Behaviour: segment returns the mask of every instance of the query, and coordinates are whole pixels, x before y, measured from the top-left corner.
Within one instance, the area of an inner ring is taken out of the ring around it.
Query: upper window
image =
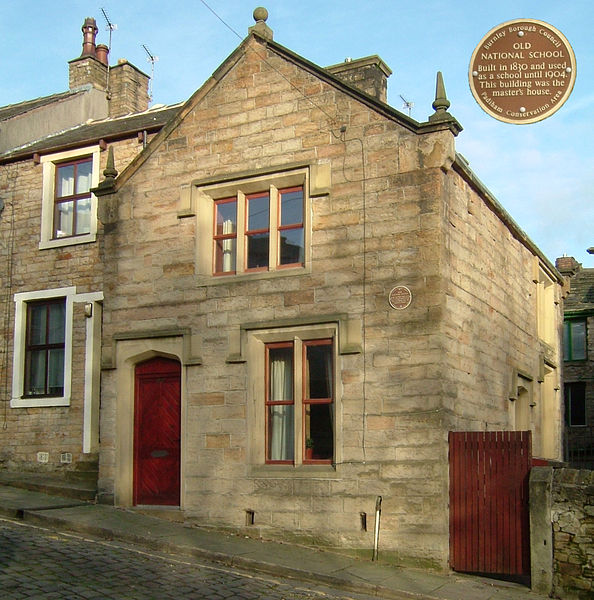
[[[573,427],[578,426],[583,426],[587,425],[586,416],[585,387],[585,382],[577,382],[575,383],[566,383],[564,387],[565,401],[565,408],[566,424]]]
[[[303,168],[283,173],[230,181],[209,185],[196,186],[198,202],[198,236],[197,259],[199,275],[211,283],[226,276],[249,276],[278,273],[290,270],[307,269],[309,265],[309,235],[310,227],[308,187],[308,168]]]
[[[99,184],[99,146],[80,150],[65,152],[41,157],[43,169],[43,188],[41,234],[40,249],[91,242],[96,240],[97,222],[97,205],[96,198],[90,190]]]
[[[240,191],[233,197],[214,200],[214,261],[213,274],[224,275],[240,272],[269,271],[277,268],[302,267],[304,263],[304,200],[303,185],[280,190],[272,185],[264,191],[246,195]],[[243,221],[244,227],[238,229],[238,221]]]
[[[72,358],[72,318],[75,287],[64,288],[15,294],[15,324],[12,393],[11,407],[68,406],[70,401],[71,379],[70,375]]]
[[[564,358],[565,361],[585,360],[587,357],[587,348],[586,343],[587,339],[586,332],[586,320],[566,320],[564,323],[564,334],[563,338]]]
[[[91,201],[92,169],[92,159],[89,157],[79,160],[56,165],[55,202],[53,237],[60,238],[86,234],[90,233],[91,221]]]

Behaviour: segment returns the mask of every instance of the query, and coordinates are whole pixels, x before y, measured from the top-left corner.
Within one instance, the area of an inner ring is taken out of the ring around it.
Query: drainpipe
[[[376,561],[378,558],[379,532],[380,528],[381,508],[382,498],[381,496],[377,496],[375,508],[375,515],[374,538],[374,543],[372,561]]]

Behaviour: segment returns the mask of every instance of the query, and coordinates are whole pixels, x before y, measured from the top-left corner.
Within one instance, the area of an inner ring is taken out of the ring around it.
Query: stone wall
[[[571,600],[584,600],[594,598],[594,471],[568,469],[554,469],[552,495],[553,559],[553,588],[555,597]]]

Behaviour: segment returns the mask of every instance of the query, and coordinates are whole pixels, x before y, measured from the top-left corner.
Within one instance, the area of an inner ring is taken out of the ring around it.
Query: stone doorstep
[[[65,478],[37,473],[13,472],[0,472],[0,484],[42,493],[53,496],[58,496],[87,502],[96,500],[97,492],[97,488],[95,482],[90,482],[71,480]]]

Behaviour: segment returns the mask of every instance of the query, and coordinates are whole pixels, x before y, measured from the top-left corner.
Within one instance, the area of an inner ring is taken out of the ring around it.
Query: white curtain
[[[270,460],[294,460],[294,405],[277,405],[269,407],[269,444]],[[289,356],[271,357],[270,368],[270,401],[289,400],[293,398],[293,383],[292,362]]]
[[[227,272],[234,271],[235,269],[234,251],[235,239],[224,239],[222,242],[222,271]],[[223,234],[229,234],[234,232],[234,222],[230,219],[228,219],[223,222]]]

